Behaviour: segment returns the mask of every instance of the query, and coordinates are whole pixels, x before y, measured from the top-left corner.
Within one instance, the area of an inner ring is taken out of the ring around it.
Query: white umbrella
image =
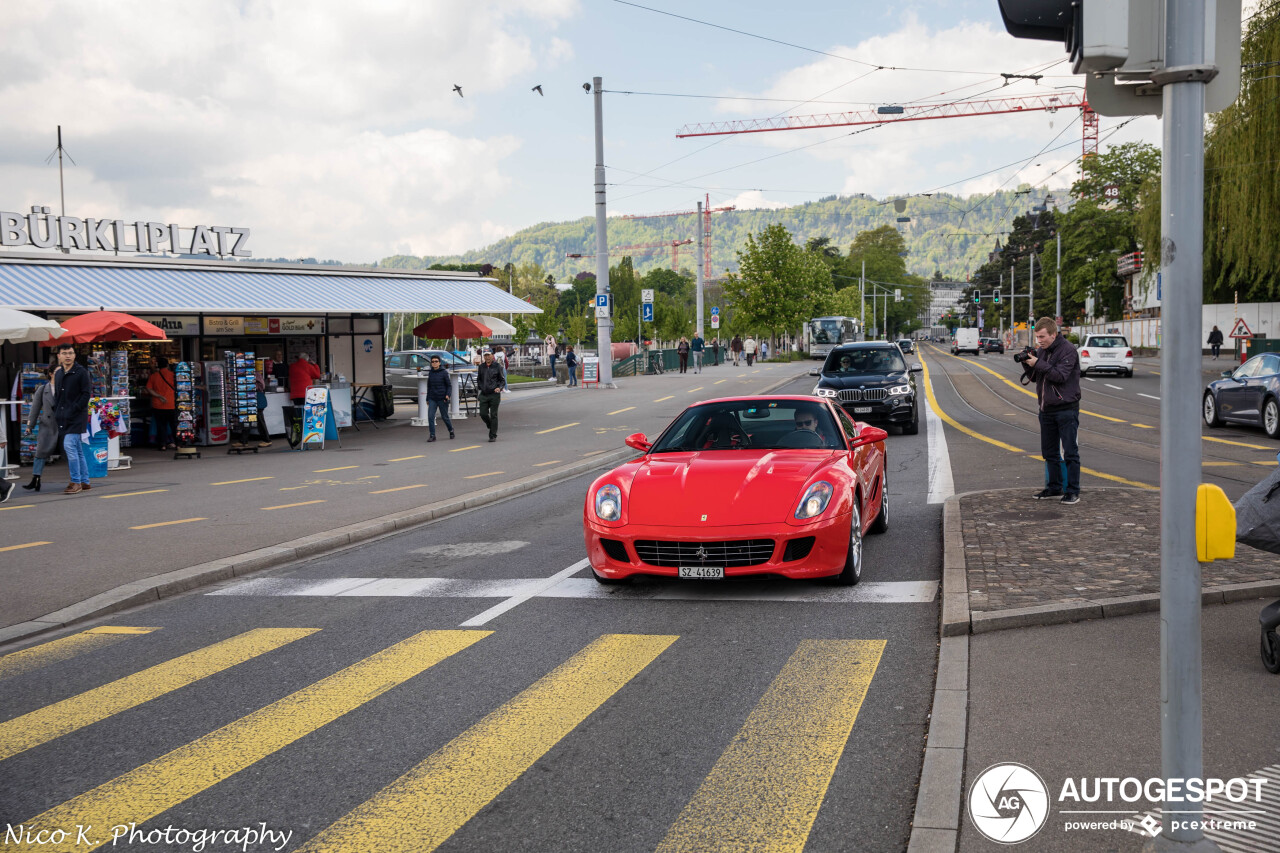
[[[509,323],[492,316],[484,315],[477,315],[470,318],[490,328],[493,335],[513,335],[516,331],[515,327]]]
[[[64,330],[56,321],[44,319],[32,314],[12,308],[0,306],[0,342],[20,343],[31,342],[42,342],[64,334]]]

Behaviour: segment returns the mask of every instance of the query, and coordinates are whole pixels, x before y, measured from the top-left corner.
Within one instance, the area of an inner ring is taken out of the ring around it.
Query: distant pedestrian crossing
[[[680,677],[669,669],[654,673],[653,666],[683,640],[677,634],[603,634],[546,671],[528,673],[527,686],[401,772],[397,779],[357,793],[364,801],[327,825],[312,826],[288,847],[308,851],[431,851],[444,844],[517,781],[523,779],[558,744],[573,739],[580,726],[645,672],[645,690],[653,690],[655,679]],[[671,826],[659,849],[666,853],[726,849],[802,850],[885,651],[886,641],[874,639],[800,639],[735,736],[720,735],[720,758]],[[114,847],[111,826],[162,827],[164,815],[414,679],[432,678],[432,668],[455,658],[480,686],[487,676],[477,654],[497,638],[488,630],[425,630],[361,658],[194,739],[32,815],[6,813],[3,820],[22,829],[0,837],[0,850],[82,851]],[[139,708],[255,659],[281,666],[280,654],[320,640],[321,630],[306,628],[259,628],[226,638],[25,713],[0,712],[0,801],[9,801],[4,761],[32,757],[64,735],[90,736],[94,725],[110,720],[116,736]],[[0,658],[0,674],[20,663],[27,678],[39,676],[39,668],[102,649],[96,643],[71,636]],[[17,675],[1,699],[21,697],[23,683]],[[56,768],[53,777],[80,778],[74,765]],[[246,814],[274,792],[256,789]],[[127,636],[147,629],[105,629],[107,636]],[[418,721],[406,714],[402,725],[413,728]],[[132,735],[145,744],[148,730]],[[371,784],[356,776],[348,785]]]

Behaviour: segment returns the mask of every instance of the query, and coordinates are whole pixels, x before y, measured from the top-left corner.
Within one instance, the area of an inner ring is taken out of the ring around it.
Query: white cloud
[[[726,205],[735,207],[739,210],[774,210],[791,206],[791,202],[771,200],[765,198],[763,192],[758,190],[744,191],[733,198],[716,202],[716,207]]]

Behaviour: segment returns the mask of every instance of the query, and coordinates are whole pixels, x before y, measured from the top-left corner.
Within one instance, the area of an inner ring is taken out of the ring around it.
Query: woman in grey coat
[[[41,477],[47,458],[55,453],[58,446],[58,426],[55,419],[54,408],[55,389],[52,379],[57,366],[50,365],[43,369],[48,381],[36,389],[33,395],[30,413],[27,424],[28,434],[38,423],[39,427],[36,446],[32,480],[22,488],[38,492],[41,486]]]

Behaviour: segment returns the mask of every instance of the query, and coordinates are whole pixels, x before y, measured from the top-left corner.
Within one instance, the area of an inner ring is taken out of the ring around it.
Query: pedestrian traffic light
[[[975,304],[980,304],[980,292],[976,290],[975,291],[973,296],[973,300]]]
[[[1001,304],[1001,290],[997,288],[994,292],[993,300],[995,304]]]

